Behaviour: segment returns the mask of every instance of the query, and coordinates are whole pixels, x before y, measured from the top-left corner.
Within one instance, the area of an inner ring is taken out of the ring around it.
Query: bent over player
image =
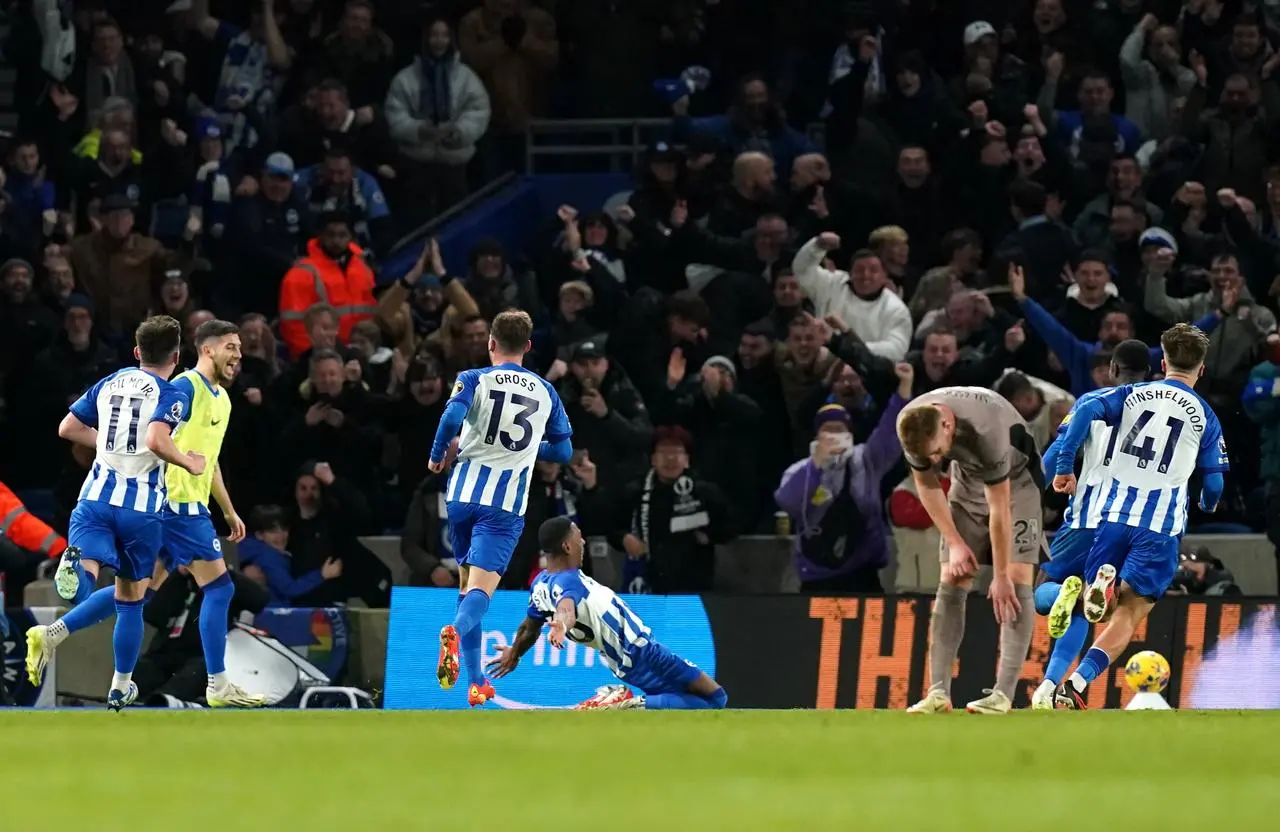
[[[942,570],[931,622],[930,687],[923,700],[908,709],[914,713],[937,713],[951,710],[950,686],[953,667],[964,635],[966,599],[979,565],[992,565],[994,572],[989,594],[1001,630],[998,671],[994,688],[965,707],[971,713],[999,714],[1008,713],[1034,631],[1032,580],[1043,547],[1041,495],[1044,480],[1039,456],[1025,422],[1011,403],[991,390],[973,387],[948,387],[915,398],[901,413],[896,427],[922,503],[940,533]],[[942,489],[936,471],[943,458],[950,458],[952,483],[949,497]]]
[[[480,665],[481,621],[522,533],[533,466],[538,458],[563,464],[572,456],[572,430],[559,397],[550,383],[520,364],[531,345],[532,321],[526,312],[511,309],[494,317],[488,348],[493,367],[461,372],[439,423],[428,468],[436,474],[446,468],[456,440],[457,458],[446,487],[446,505],[453,551],[460,564],[460,597],[455,621],[441,629],[437,678],[442,688],[452,688],[460,674],[459,645],[468,674],[468,702],[481,707],[495,694]]]
[[[652,638],[652,632],[618,596],[580,571],[586,544],[579,528],[567,516],[547,519],[539,528],[538,540],[548,566],[532,585],[529,609],[510,646],[503,647],[499,656],[487,668],[496,679],[513,672],[522,656],[536,644],[545,623],[550,619],[549,641],[555,648],[564,648],[566,639],[595,649],[612,672],[626,684],[605,686],[593,697],[580,704],[577,709],[721,709],[727,704],[727,694],[714,679]],[[636,697],[628,686],[639,688],[645,696]]]
[[[1094,576],[1084,598],[1084,616],[1091,622],[1100,622],[1113,600],[1115,580],[1120,579],[1119,593],[1111,619],[1070,678],[1054,694],[1058,706],[1084,710],[1083,691],[1130,642],[1138,626],[1171,584],[1179,563],[1179,540],[1186,530],[1188,481],[1197,468],[1204,475],[1199,504],[1206,513],[1214,511],[1223,491],[1223,474],[1230,468],[1225,443],[1216,414],[1192,388],[1203,371],[1210,339],[1196,327],[1181,322],[1162,334],[1165,380],[1115,388],[1082,404],[1061,440],[1063,452],[1057,457],[1053,489],[1065,494],[1078,490],[1070,462],[1096,420],[1116,427],[1105,449],[1112,473],[1103,493],[1100,524],[1088,558],[1085,576]]]

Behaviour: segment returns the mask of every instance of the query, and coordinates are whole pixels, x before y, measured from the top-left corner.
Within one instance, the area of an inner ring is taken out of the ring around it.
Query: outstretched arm
[[[536,644],[540,635],[544,620],[534,616],[528,616],[521,624],[516,633],[511,644],[503,649],[498,659],[493,660],[486,665],[486,669],[493,678],[500,678],[510,673],[515,669],[523,655]]]

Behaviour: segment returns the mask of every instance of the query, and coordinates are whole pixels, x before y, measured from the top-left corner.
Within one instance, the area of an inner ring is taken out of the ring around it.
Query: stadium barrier
[[[722,593],[745,594],[796,593],[799,589],[799,580],[795,572],[790,539],[771,535],[741,536],[716,548],[715,590]],[[1275,594],[1277,583],[1275,549],[1263,535],[1193,535],[1184,537],[1183,548],[1206,547],[1232,571],[1243,593],[1248,596],[1267,596]],[[383,536],[362,538],[362,542],[378,555],[391,569],[397,584],[408,583],[408,569],[399,555],[400,538]],[[625,557],[623,553],[607,549],[605,556],[593,555],[592,566],[596,579],[609,586],[618,587]],[[881,572],[882,585],[888,590],[933,592],[934,586],[915,586],[898,583],[896,564],[892,563]],[[224,542],[224,552],[231,548]]]
[[[731,706],[746,708],[901,708],[918,698],[926,682],[930,596],[914,595],[833,599],[792,596],[709,595],[705,596],[628,596],[627,600],[664,643],[715,676],[730,693]],[[1280,708],[1280,634],[1275,626],[1273,602],[1168,599],[1157,606],[1132,647],[1089,692],[1090,707],[1120,707],[1130,699],[1123,682],[1123,659],[1139,649],[1154,649],[1168,658],[1172,667],[1169,701],[1178,706]],[[457,594],[451,590],[396,588],[391,615],[385,610],[272,610],[254,622],[343,683],[386,694],[385,705],[392,708],[463,707],[463,697],[440,693],[435,684],[436,629],[453,616]],[[4,680],[21,704],[51,706],[55,693],[95,696],[111,673],[111,622],[74,635],[59,651],[43,690],[32,690],[23,682],[24,628],[37,620],[48,624],[59,612],[53,608],[9,609],[10,637],[5,640]],[[553,651],[543,639],[499,689],[503,706],[563,707],[582,700],[613,678],[595,654],[578,646]],[[953,674],[953,694],[958,704],[978,696],[993,682],[999,634],[986,599],[976,593],[969,598],[965,641]],[[501,591],[487,616],[483,655],[489,661],[511,639],[525,612],[527,595]],[[1023,707],[1042,674],[1051,647],[1043,619],[1038,619],[1030,652],[1020,679],[1018,704]]]
[[[927,688],[930,595],[841,598],[709,595],[705,596],[627,596],[626,601],[670,649],[712,674],[728,691],[732,708],[906,708]],[[1170,599],[1158,605],[1128,650],[1088,692],[1089,707],[1121,708],[1132,698],[1124,683],[1124,662],[1139,650],[1157,650],[1171,662],[1172,676],[1167,696],[1174,706],[1280,708],[1280,635],[1276,629],[1273,603]],[[438,643],[430,635],[453,616],[457,595],[448,589],[396,588],[387,643],[385,708],[462,708],[466,697],[438,690],[434,677]],[[499,685],[499,705],[506,708],[569,707],[614,679],[593,652],[576,645],[557,652],[543,639],[532,649],[516,671]],[[966,637],[953,673],[953,701],[961,703],[978,698],[994,682],[1000,634],[987,599],[974,593],[967,604]],[[499,592],[486,616],[482,656],[487,663],[511,640],[528,604],[525,593]],[[1022,671],[1015,704],[1026,708],[1031,691],[1041,680],[1051,647],[1044,618],[1038,618],[1031,649]]]

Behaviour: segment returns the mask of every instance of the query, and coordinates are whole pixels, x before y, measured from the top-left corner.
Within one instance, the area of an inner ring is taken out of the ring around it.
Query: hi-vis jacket
[[[363,256],[363,250],[354,243],[350,245],[346,268],[323,252],[317,238],[307,243],[308,256],[297,261],[284,277],[280,290],[280,335],[288,347],[291,357],[295,359],[311,347],[304,320],[307,309],[319,302],[333,306],[339,317],[339,339],[346,343],[356,322],[373,318],[377,310],[374,294],[374,273]]]
[[[67,545],[67,541],[49,526],[30,513],[12,490],[0,482],[0,532],[13,543],[19,547],[30,551],[42,553],[50,557],[59,557]]]

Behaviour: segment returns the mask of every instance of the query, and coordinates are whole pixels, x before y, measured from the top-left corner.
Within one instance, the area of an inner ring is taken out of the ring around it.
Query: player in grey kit
[[[951,674],[964,633],[966,599],[979,566],[992,565],[994,572],[989,594],[1000,628],[1000,654],[995,687],[965,707],[969,713],[999,714],[1008,713],[1033,634],[1035,614],[1032,583],[1043,546],[1041,495],[1044,481],[1041,461],[1025,422],[1011,403],[991,390],[973,387],[945,387],[916,398],[900,413],[897,429],[920,499],[942,537],[940,556],[943,566],[932,619],[929,664],[931,685],[923,700],[908,709],[913,713],[940,713],[952,710],[950,694]],[[951,490],[948,498],[940,486],[937,470],[944,457],[951,460]]]

